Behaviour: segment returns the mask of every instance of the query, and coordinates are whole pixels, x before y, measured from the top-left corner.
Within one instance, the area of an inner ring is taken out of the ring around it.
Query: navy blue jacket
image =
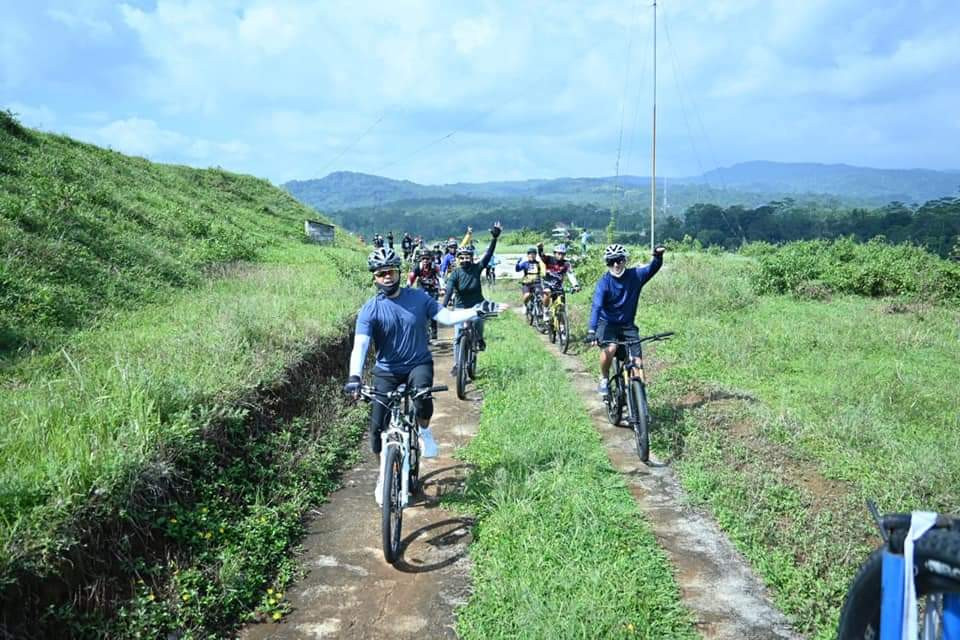
[[[662,265],[662,256],[655,256],[651,262],[640,267],[626,269],[620,278],[616,278],[608,272],[603,275],[596,285],[588,328],[594,332],[597,328],[599,320],[603,320],[607,325],[624,326],[633,325],[641,289],[658,271]]]

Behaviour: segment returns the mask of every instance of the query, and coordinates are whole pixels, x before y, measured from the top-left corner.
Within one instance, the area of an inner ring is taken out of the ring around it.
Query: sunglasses
[[[609,266],[613,266],[619,264],[621,264],[625,262],[625,258],[620,258],[616,259],[612,259],[606,260],[606,265]]]
[[[386,270],[382,270],[374,272],[374,277],[380,279],[385,278],[389,275],[398,273],[398,269],[388,269]]]

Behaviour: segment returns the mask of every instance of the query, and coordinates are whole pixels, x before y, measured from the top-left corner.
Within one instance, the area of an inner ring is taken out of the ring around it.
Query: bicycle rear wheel
[[[469,354],[467,371],[469,380],[474,380],[476,377],[476,368],[477,364],[478,352],[475,347],[470,349]]]
[[[923,622],[938,624],[942,630],[944,606],[955,610],[960,603],[960,533],[948,530],[933,530],[926,534],[915,543],[914,554],[915,585],[920,613],[918,617],[922,628]],[[848,591],[841,614],[837,637],[841,640],[866,640],[880,637],[883,549],[879,549],[872,554],[861,568]],[[943,604],[938,604],[935,597],[943,595]],[[926,608],[930,608],[930,617],[924,616]],[[923,637],[923,628],[919,636]]]
[[[641,461],[645,462],[649,462],[649,413],[644,384],[638,380],[633,380],[630,384],[631,394],[633,394],[636,415],[632,417],[632,425],[635,433],[636,449]]]
[[[465,332],[462,332],[459,339],[457,369],[457,376],[456,385],[458,398],[462,400],[466,400],[466,388],[469,381],[469,359],[472,348],[471,341],[466,338]]]
[[[622,375],[618,370],[615,374],[608,379],[608,391],[605,402],[608,421],[613,425],[619,425],[622,419],[624,404],[624,395]]]
[[[402,521],[402,509],[400,495],[402,477],[402,463],[399,446],[390,446],[387,450],[383,486],[381,522],[382,541],[384,556],[387,563],[393,564],[398,558],[401,537]]]

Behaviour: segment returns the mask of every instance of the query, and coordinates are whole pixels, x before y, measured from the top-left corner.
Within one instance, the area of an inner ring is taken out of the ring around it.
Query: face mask
[[[614,267],[610,267],[609,266],[608,271],[613,277],[618,278],[622,277],[626,270],[627,269],[623,268],[617,273],[614,269]]]
[[[375,283],[378,290],[385,295],[389,297],[395,294],[398,290],[400,286],[399,277],[393,284],[387,285],[379,283]]]

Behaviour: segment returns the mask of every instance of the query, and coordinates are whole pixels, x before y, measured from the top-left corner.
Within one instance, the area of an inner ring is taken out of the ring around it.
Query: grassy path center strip
[[[458,634],[463,638],[593,638],[597,637],[688,638],[697,637],[689,614],[682,605],[671,567],[620,476],[611,467],[584,404],[537,336],[511,314],[488,324],[488,349],[479,360],[479,381],[485,393],[480,432],[460,454],[476,468],[468,480],[465,498],[468,510],[478,515],[472,548],[474,594],[468,604],[458,612]]]

